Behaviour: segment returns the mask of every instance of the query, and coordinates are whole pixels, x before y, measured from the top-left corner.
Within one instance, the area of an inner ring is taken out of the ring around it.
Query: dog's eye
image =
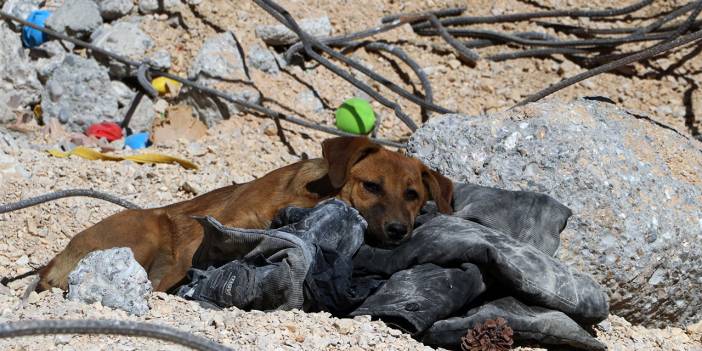
[[[368,191],[375,194],[379,194],[382,192],[382,188],[380,184],[374,182],[364,181],[363,183],[363,187]]]
[[[418,199],[419,197],[419,195],[416,191],[412,189],[408,189],[407,191],[406,189],[404,196],[407,201],[413,201]]]

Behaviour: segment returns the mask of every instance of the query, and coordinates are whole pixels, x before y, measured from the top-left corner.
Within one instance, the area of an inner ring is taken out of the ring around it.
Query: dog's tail
[[[0,279],[0,283],[5,286],[9,283],[18,280],[31,276],[35,276],[24,291],[22,295],[20,304],[25,304],[30,294],[37,289],[38,284],[40,280],[39,276],[36,276],[44,267],[39,268],[35,268],[28,272],[12,277],[4,277]]]
[[[0,280],[0,284],[7,286],[7,284],[33,275],[38,274],[41,269],[44,267],[40,267],[19,275],[11,277],[4,277]]]
[[[80,196],[97,198],[98,199],[104,200],[129,209],[140,209],[141,207],[131,202],[110,194],[90,189],[68,189],[45,194],[35,197],[18,201],[14,203],[0,205],[0,214],[14,211],[62,198]]]

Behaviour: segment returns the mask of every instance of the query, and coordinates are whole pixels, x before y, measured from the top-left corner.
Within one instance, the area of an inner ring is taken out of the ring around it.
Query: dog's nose
[[[405,237],[408,231],[408,227],[404,224],[395,222],[393,223],[386,224],[385,229],[386,233],[391,240],[399,241]]]

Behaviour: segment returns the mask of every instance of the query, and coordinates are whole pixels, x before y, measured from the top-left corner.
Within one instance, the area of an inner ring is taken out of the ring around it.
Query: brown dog
[[[203,229],[192,216],[210,215],[226,226],[244,228],[266,228],[279,210],[288,206],[312,207],[324,199],[336,197],[356,208],[368,223],[366,242],[371,245],[394,246],[407,239],[411,233],[416,215],[427,200],[433,199],[442,213],[451,213],[452,184],[450,180],[431,170],[419,161],[385,149],[364,137],[339,137],[322,142],[323,158],[302,161],[273,171],[258,179],[248,183],[224,187],[189,200],[159,208],[138,210],[126,210],[111,216],[78,234],[70,241],[66,248],[40,270],[39,291],[55,286],[67,290],[67,276],[84,256],[91,251],[119,247],[130,247],[137,261],[144,267],[152,284],[157,291],[166,291],[182,281],[191,265],[192,258],[203,237]]]

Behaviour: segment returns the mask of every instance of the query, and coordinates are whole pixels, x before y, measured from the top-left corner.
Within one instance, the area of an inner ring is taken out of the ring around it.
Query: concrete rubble
[[[263,40],[266,44],[275,46],[288,45],[297,42],[298,38],[296,34],[282,24],[277,24],[275,25],[260,25],[255,28],[255,32],[258,37]],[[310,18],[306,18],[299,21],[298,23],[301,29],[311,35],[319,38],[330,36],[332,31],[331,23],[328,16],[322,16],[324,17]]]
[[[121,309],[135,315],[143,315],[148,312],[149,308],[147,301],[153,289],[144,269],[134,258],[132,251],[128,248],[115,248],[113,249],[91,252],[79,262],[78,266],[69,274],[69,288],[67,296],[69,300],[82,302],[88,304],[98,302],[107,307]]]
[[[698,142],[634,116],[608,103],[579,100],[572,103],[542,102],[504,113],[476,117],[449,115],[433,118],[413,135],[409,144],[410,154],[455,180],[514,190],[527,190],[549,194],[573,210],[574,214],[561,236],[560,258],[580,270],[591,274],[609,291],[612,312],[630,321],[652,326],[681,325],[702,320],[702,310],[691,306],[702,306],[702,240],[702,183],[702,150]]]
[[[103,21],[97,3],[91,0],[67,0],[61,5],[55,11],[46,21],[46,26],[49,28],[65,34],[75,36],[81,38],[88,38],[92,32],[102,25]]]
[[[69,53],[57,68],[53,70],[46,83],[46,87],[42,93],[41,104],[44,120],[56,118],[69,129],[80,133],[92,123],[105,121],[121,121],[118,112],[118,98],[111,85],[107,69],[93,60],[86,59]]]
[[[233,32],[226,32],[214,36],[207,39],[195,58],[193,63],[188,72],[188,78],[199,83],[224,91],[234,97],[254,103],[259,103],[261,98],[260,94],[255,88],[247,84],[250,80],[245,72],[242,58],[237,47],[236,40]],[[214,126],[218,122],[231,116],[241,111],[240,107],[233,103],[222,99],[212,97],[196,90],[185,87],[180,97],[183,102],[193,106],[195,115],[210,127]]]

